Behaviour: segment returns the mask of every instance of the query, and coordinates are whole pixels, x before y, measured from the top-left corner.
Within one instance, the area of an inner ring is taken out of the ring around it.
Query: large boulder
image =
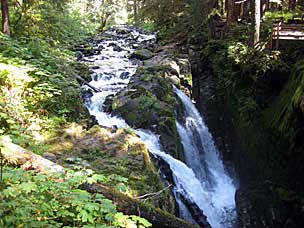
[[[132,32],[131,31],[129,28],[125,27],[115,27],[116,34],[124,35],[128,35]]]
[[[144,66],[151,66],[160,65],[167,66],[174,70],[174,76],[170,78],[174,85],[182,89],[187,95],[191,96],[192,79],[191,66],[187,55],[177,55],[169,54],[165,51],[162,51],[150,59],[144,61]]]
[[[169,55],[165,53],[159,53],[152,58],[144,61],[144,65],[146,66],[163,65],[167,65],[176,70],[176,72],[183,77],[184,76],[190,74],[191,74],[191,66],[187,56],[181,55],[182,56],[174,55]]]
[[[141,60],[145,60],[149,59],[153,57],[153,53],[150,50],[146,49],[139,49],[137,50],[132,54],[130,58],[135,58]]]
[[[161,143],[165,151],[169,153],[176,158],[182,160],[184,159],[182,147],[175,123],[175,110],[178,104],[173,88],[172,82],[170,78],[175,71],[171,68],[167,66],[152,66],[150,67],[139,67],[135,75],[132,77],[128,86],[117,94],[112,100],[112,102],[105,102],[108,104],[104,109],[108,111],[121,116],[125,119],[130,126],[137,128],[142,128],[151,130],[160,135]]]

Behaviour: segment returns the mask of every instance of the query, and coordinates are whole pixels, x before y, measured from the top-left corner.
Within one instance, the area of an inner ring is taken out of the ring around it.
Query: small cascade
[[[190,222],[197,221],[189,209],[193,204],[196,209],[201,211],[201,215],[206,215],[208,221],[213,228],[230,228],[228,217],[234,218],[229,211],[234,209],[234,195],[235,189],[230,178],[226,174],[222,163],[219,158],[211,136],[200,115],[193,105],[190,99],[180,91],[175,89],[177,94],[185,105],[185,121],[177,124],[178,129],[185,149],[186,164],[174,158],[162,150],[159,141],[159,137],[151,132],[139,129],[135,130],[153,155],[161,159],[167,163],[171,169],[174,182],[173,192],[180,209],[180,216]],[[99,52],[89,57],[85,57],[84,60],[91,64],[93,70],[91,85],[99,89],[102,92],[93,92],[93,94],[87,102],[87,106],[91,114],[96,117],[98,123],[102,126],[109,127],[130,128],[126,122],[121,118],[108,114],[103,111],[103,105],[107,96],[114,95],[128,84],[130,79],[136,71],[137,65],[127,58],[138,46],[155,42],[155,36],[150,34],[145,34],[135,29],[126,27],[114,27],[104,34],[108,37],[95,44]],[[118,32],[122,28],[124,33]],[[205,227],[210,226],[207,223]]]
[[[89,84],[96,88],[99,88],[101,92],[95,92],[87,104],[89,110],[91,115],[95,116],[98,122],[102,126],[109,127],[116,126],[119,128],[126,128],[127,126],[126,122],[122,119],[108,114],[108,113],[103,112],[103,105],[107,96],[116,94],[119,91],[128,85],[130,78],[135,74],[137,66],[136,64],[129,60],[128,56],[135,51],[136,48],[141,44],[146,44],[155,42],[155,35],[141,33],[135,29],[128,28],[127,34],[119,34],[120,29],[125,29],[124,26],[116,26],[104,33],[109,37],[96,45],[95,49],[99,50],[99,54],[93,55],[84,59],[92,65],[92,80]]]

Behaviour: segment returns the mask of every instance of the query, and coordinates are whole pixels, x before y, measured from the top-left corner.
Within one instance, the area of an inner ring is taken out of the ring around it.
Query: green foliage
[[[37,174],[31,171],[26,172],[20,169],[13,169],[5,166],[3,176],[3,183],[0,189],[1,192],[0,197],[0,227],[7,227],[25,226],[30,227],[105,227],[138,227],[142,228],[152,226],[147,220],[134,216],[125,215],[118,212],[114,203],[100,194],[91,194],[86,191],[79,189],[80,185],[84,183],[89,183],[104,182],[108,180],[105,176],[98,174],[82,172],[74,172],[70,171],[65,174],[55,174],[48,176],[41,174]]]
[[[150,0],[145,2],[143,7],[142,7],[140,12],[142,20],[147,19],[149,19],[161,26],[169,27],[175,23],[178,17],[177,15],[180,14],[185,6],[184,2],[180,0],[174,2],[174,4],[170,1],[154,1]]]
[[[250,37],[252,28],[250,24],[237,24],[229,28],[229,39],[233,40],[235,42],[240,42],[244,44],[250,44]]]
[[[236,115],[238,119],[243,126],[247,126],[261,117],[259,114],[261,110],[260,104],[257,101],[258,92],[257,87],[266,82],[270,78],[275,76],[273,72],[281,72],[288,67],[286,65],[280,58],[280,53],[276,51],[260,50],[250,47],[241,42],[232,42],[228,40],[225,41],[221,40],[219,41],[210,41],[202,53],[203,56],[210,61],[210,69],[212,69],[212,74],[219,80],[217,85],[219,94],[225,99],[230,100],[234,106],[234,109],[237,110]],[[266,87],[269,85],[263,85]]]
[[[125,215],[122,213],[116,213],[115,216],[115,221],[112,223],[117,227],[122,227],[127,228],[136,227],[140,228],[149,227],[153,225],[146,220],[137,216],[131,215],[132,216]]]
[[[304,111],[303,93],[304,89],[304,61],[299,61],[294,66],[290,77],[285,86],[275,101],[271,109],[267,110],[266,116],[270,126],[273,129],[281,135],[289,140],[291,144],[292,144],[297,133],[299,126],[297,124],[301,115]]]
[[[183,39],[190,34],[195,34],[200,36],[204,33],[206,29],[207,11],[207,1],[184,1],[180,0],[174,1],[148,0],[143,3],[139,11],[140,19],[142,23],[146,23],[146,22],[155,24],[159,30],[159,37],[162,39],[171,39],[175,36],[178,36],[179,39]]]
[[[87,116],[86,110],[82,104],[79,94],[79,86],[73,75],[78,73],[75,66],[79,63],[75,63],[73,59],[73,53],[64,48],[55,48],[50,45],[47,40],[34,36],[30,38],[23,37],[16,39],[5,36],[0,34],[0,104],[0,121],[1,125],[0,130],[1,134],[8,134],[12,136],[16,142],[24,146],[32,145],[36,144],[35,140],[37,136],[41,138],[41,134],[46,131],[50,131],[67,122],[82,118]]]
[[[40,1],[22,1],[16,8],[11,10],[11,24],[13,35],[18,37],[23,36],[29,38],[33,37],[41,39],[53,46],[62,45],[72,45],[76,41],[82,40],[88,33],[93,31],[94,27],[89,23],[84,26],[78,26],[83,24],[84,15],[78,14],[74,11],[71,10],[70,4],[74,4],[75,1],[69,0],[60,1],[48,0],[42,0]]]
[[[239,101],[238,108],[239,106],[238,111],[240,115],[240,120],[242,120],[242,124],[244,125],[248,125],[253,120],[256,118],[260,110],[259,106],[258,105],[253,97],[246,95],[248,96],[243,96],[239,98],[238,103]]]
[[[286,189],[282,187],[277,187],[275,190],[278,195],[280,199],[286,202],[289,202],[290,203],[295,201],[300,199],[297,199],[297,195],[292,191],[288,189]]]
[[[267,21],[267,20],[271,20],[272,22],[276,21],[280,21],[278,20],[283,19],[284,22],[286,22],[291,19],[295,17],[297,14],[296,12],[290,11],[274,11],[270,12],[265,12],[265,14],[263,18],[263,19]]]
[[[115,24],[126,24],[128,20],[128,14],[130,10],[127,6],[128,1],[124,0],[73,0],[70,6],[73,11],[76,12],[83,17],[82,20],[87,24],[91,25],[101,31]]]
[[[160,110],[160,105],[156,97],[151,94],[147,94],[147,95],[139,97],[139,109],[144,112],[146,110],[154,109],[158,111]]]
[[[234,62],[240,66],[243,72],[248,71],[250,76],[255,80],[259,77],[263,77],[267,71],[275,69],[284,65],[279,58],[280,53],[277,51],[265,52],[267,51],[261,51],[254,48],[250,48],[250,47],[239,42],[233,44],[228,47],[228,56],[234,60]]]
[[[143,29],[147,31],[153,32],[157,31],[157,27],[155,23],[148,21],[144,21],[146,22],[142,22],[139,26]]]

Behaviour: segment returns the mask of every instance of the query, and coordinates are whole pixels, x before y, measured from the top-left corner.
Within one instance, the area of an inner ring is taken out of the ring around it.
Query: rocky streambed
[[[152,185],[159,189],[165,183],[171,191],[165,191],[165,195],[160,197],[160,201],[151,200],[154,207],[160,207],[187,220],[192,223],[204,227],[234,227],[234,195],[235,189],[231,180],[226,173],[211,135],[206,125],[189,98],[184,93],[191,95],[191,68],[187,55],[178,53],[172,46],[160,47],[155,43],[156,37],[153,35],[134,28],[122,26],[117,26],[102,34],[98,35],[78,47],[77,58],[88,63],[91,70],[91,82],[84,89],[83,95],[90,113],[94,116],[100,126],[95,128],[106,128],[119,139],[121,134],[131,134],[135,141],[144,143],[145,147],[140,146],[134,153],[129,150],[130,141],[120,142],[125,145],[119,150],[114,149],[118,145],[107,147],[106,151],[123,161],[120,168],[126,168],[125,172],[120,172],[113,163],[113,168],[110,172],[122,173],[131,180],[132,186],[140,187],[135,195],[147,193],[148,187]],[[208,176],[204,177],[195,169],[205,169]],[[150,172],[134,173],[140,163],[141,170],[147,170]],[[192,163],[190,158],[195,154],[199,157],[192,157],[202,162]],[[105,154],[98,154],[98,159],[103,160]],[[160,172],[156,178],[154,174],[158,167]],[[165,206],[161,205],[162,200],[166,200]],[[110,150],[119,151],[114,154]],[[162,180],[162,184],[156,185]],[[171,200],[174,195],[175,201]],[[150,173],[154,175],[152,179]]]

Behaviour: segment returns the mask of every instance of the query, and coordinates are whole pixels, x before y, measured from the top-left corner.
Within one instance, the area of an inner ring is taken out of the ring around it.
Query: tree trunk
[[[110,13],[106,13],[101,19],[101,23],[98,29],[100,32],[103,32],[111,15]]]
[[[296,0],[289,0],[288,3],[288,10],[293,10],[291,11],[295,10],[296,6],[296,2],[297,4]]]
[[[259,42],[260,36],[260,24],[261,16],[261,12],[260,7],[261,9],[260,2],[262,0],[255,0],[255,11],[254,16],[255,14],[254,23],[255,21],[254,36],[254,46]]]
[[[138,22],[138,0],[133,0],[133,10],[134,22],[137,26]]]
[[[238,17],[236,9],[236,5],[234,0],[227,0],[226,4],[227,14],[227,24],[230,25],[236,22],[237,22],[237,17]]]
[[[1,4],[2,18],[2,32],[8,35],[10,35],[10,30],[9,13],[8,0],[1,0]]]
[[[64,168],[61,166],[32,152],[25,149],[13,143],[12,143],[10,139],[6,137],[0,137],[0,152],[5,162],[15,165],[21,165],[22,168],[26,170],[36,170],[39,172],[45,173],[58,172],[63,172]]]

